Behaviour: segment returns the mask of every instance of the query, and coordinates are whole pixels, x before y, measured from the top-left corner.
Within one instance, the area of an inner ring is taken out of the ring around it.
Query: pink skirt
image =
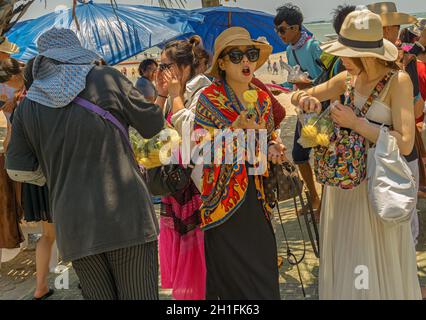
[[[163,288],[173,290],[172,294],[174,299],[179,300],[204,300],[206,288],[206,270],[204,250],[204,236],[199,227],[200,220],[199,211],[202,202],[200,196],[196,190],[194,185],[175,197],[163,197],[160,221],[159,251],[160,259],[161,284]]]

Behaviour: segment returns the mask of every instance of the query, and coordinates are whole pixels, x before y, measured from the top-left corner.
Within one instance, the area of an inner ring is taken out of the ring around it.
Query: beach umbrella
[[[242,27],[248,30],[252,38],[265,37],[268,42],[273,46],[273,53],[282,52],[286,50],[287,46],[276,33],[274,29],[274,15],[262,11],[252,10],[236,7],[218,6],[220,7],[213,7],[191,10],[192,14],[197,15],[201,15],[205,18],[201,21],[196,21],[190,22],[195,31],[203,40],[204,46],[209,52],[213,52],[214,46],[214,42],[218,35],[226,29],[235,26]],[[312,34],[308,31],[310,35]]]
[[[194,32],[191,23],[197,24],[202,22],[203,16],[189,11],[177,9],[169,9],[157,7],[136,5],[120,5],[116,7],[109,4],[94,3],[90,1],[76,6],[74,20],[71,8],[56,11],[35,19],[19,23],[7,33],[8,40],[20,46],[20,53],[13,57],[25,62],[37,54],[36,45],[39,36],[53,27],[70,29],[75,32],[85,48],[97,51],[110,64],[116,64],[133,56],[149,48],[166,42],[171,39]]]

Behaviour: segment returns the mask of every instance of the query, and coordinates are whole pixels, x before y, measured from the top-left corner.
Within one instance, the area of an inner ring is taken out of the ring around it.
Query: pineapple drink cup
[[[317,145],[324,147],[328,147],[330,144],[330,138],[332,134],[334,129],[334,125],[330,117],[323,117],[325,118],[321,118],[317,123],[318,128],[319,126],[319,131],[316,137],[316,141]]]
[[[317,123],[318,115],[315,113],[299,113],[299,121],[300,121],[302,125],[300,137],[298,141],[299,144],[305,148],[311,148],[317,146],[316,139],[318,133],[318,129],[315,125],[316,121]]]
[[[301,113],[299,115],[299,120],[302,124],[301,134],[298,143],[305,148],[310,148],[318,146],[328,147],[330,144],[330,138],[333,133],[334,127],[333,121],[330,117],[330,107],[329,107],[319,116],[315,113],[307,113],[309,114]]]
[[[144,142],[144,140],[137,131],[133,128],[129,128],[129,133],[130,139],[132,146],[133,151],[135,155],[136,160],[139,164],[141,161],[144,156],[143,148]]]
[[[248,113],[247,114],[249,118],[255,117],[257,115],[256,110],[256,104],[258,100],[258,94],[256,90],[248,90],[244,92],[243,96],[244,100],[248,103],[247,108]]]
[[[170,158],[174,147],[179,146],[181,140],[177,131],[171,128],[166,128],[151,139],[143,139],[135,130],[131,130],[130,135],[133,148],[137,162],[147,169],[149,169],[161,166]]]

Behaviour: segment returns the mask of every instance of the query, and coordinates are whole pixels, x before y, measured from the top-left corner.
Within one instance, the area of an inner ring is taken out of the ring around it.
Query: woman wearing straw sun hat
[[[325,184],[322,205],[322,213],[320,230],[321,248],[319,290],[320,299],[421,299],[416,263],[416,255],[410,228],[409,221],[391,226],[385,223],[372,210],[369,204],[367,183],[365,177],[365,161],[367,141],[373,143],[377,141],[381,125],[390,126],[392,135],[396,138],[401,155],[406,155],[411,152],[414,141],[414,118],[411,80],[406,73],[398,70],[394,62],[398,56],[398,50],[393,44],[383,38],[382,22],[379,16],[367,10],[353,12],[346,17],[337,40],[324,46],[326,52],[341,57],[348,72],[343,72],[326,83],[305,92],[297,92],[292,97],[292,101],[306,111],[320,110],[320,102],[347,92],[345,106],[337,102],[331,112],[332,119],[339,128],[335,133],[333,147],[322,151],[338,157],[343,151],[347,158],[342,162],[328,160],[316,163],[317,179]],[[356,143],[355,150],[347,150],[342,139],[346,134],[348,140]],[[332,174],[326,177],[322,175],[323,171]],[[325,160],[318,153],[317,159]],[[359,158],[354,158],[358,152]]]
[[[277,262],[277,251],[274,233],[270,219],[271,209],[265,200],[261,175],[253,175],[252,165],[234,158],[231,164],[216,161],[216,154],[212,142],[212,152],[215,156],[215,164],[204,164],[203,179],[201,217],[202,222],[201,227],[204,231],[207,274],[206,299],[262,299],[275,300],[280,299]],[[270,159],[277,163],[282,161],[284,157],[282,145],[272,139],[274,129],[270,98],[267,93],[251,84],[254,72],[266,62],[273,48],[267,43],[252,40],[248,31],[238,27],[232,27],[223,32],[215,41],[215,51],[211,68],[207,73],[217,79],[212,85],[203,91],[198,102],[195,119],[196,126],[212,133],[217,129],[225,131],[237,129],[267,129]],[[224,147],[221,155],[226,155],[228,147]]]

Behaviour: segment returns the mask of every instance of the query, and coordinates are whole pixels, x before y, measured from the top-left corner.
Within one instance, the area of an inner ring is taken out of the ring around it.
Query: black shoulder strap
[[[304,72],[307,72],[302,66],[300,63],[300,61],[298,59],[296,54],[295,49],[293,49],[291,50],[294,58],[296,62],[300,67],[300,70]]]
[[[359,110],[361,117],[365,117],[373,103],[376,98],[379,97],[380,93],[381,93],[388,83],[397,72],[396,70],[392,70],[386,74],[376,85],[369,96],[362,108]],[[348,97],[349,97],[352,104],[354,103],[354,85],[351,80],[351,78],[348,74],[347,81],[347,85],[349,94]]]

